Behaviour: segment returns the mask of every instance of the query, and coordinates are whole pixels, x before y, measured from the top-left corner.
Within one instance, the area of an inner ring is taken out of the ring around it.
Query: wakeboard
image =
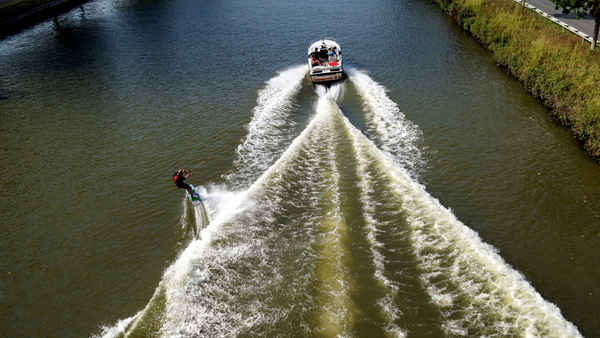
[[[187,190],[186,189],[186,194],[191,203],[195,206],[200,204],[201,202],[201,201],[200,197],[196,189],[193,185],[190,185],[193,191],[192,195],[191,196]]]

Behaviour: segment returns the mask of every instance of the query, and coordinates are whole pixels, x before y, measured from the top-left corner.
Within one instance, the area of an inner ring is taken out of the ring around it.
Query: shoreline
[[[541,103],[550,109],[550,114],[557,122],[570,128],[574,136],[580,143],[584,151],[596,162],[600,162],[600,95],[595,94],[600,83],[600,51],[590,51],[589,43],[583,43],[581,37],[570,32],[526,8],[521,11],[521,5],[512,0],[432,0],[464,30],[480,42],[492,55],[498,66],[505,70],[507,74],[515,78]]]

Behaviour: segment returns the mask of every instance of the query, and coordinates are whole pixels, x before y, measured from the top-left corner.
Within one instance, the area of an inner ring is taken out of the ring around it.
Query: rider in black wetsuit
[[[191,176],[191,171],[188,173],[187,169],[182,169],[180,170],[179,170],[173,174],[173,180],[175,184],[178,188],[183,188],[187,190],[189,192],[190,196],[194,193],[192,189],[188,184],[184,183],[184,180]]]

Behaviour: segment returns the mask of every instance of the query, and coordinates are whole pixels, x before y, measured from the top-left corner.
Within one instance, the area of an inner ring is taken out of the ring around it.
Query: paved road
[[[561,10],[554,10],[554,3],[547,0],[527,0],[526,3],[547,14],[554,18],[559,20],[564,23],[570,26],[583,34],[578,35],[585,35],[589,36],[589,40],[590,42],[593,35],[594,25],[594,18],[590,16],[587,16],[579,20],[575,20],[575,16],[573,13],[567,14],[563,14]],[[516,0],[514,1],[521,2]]]

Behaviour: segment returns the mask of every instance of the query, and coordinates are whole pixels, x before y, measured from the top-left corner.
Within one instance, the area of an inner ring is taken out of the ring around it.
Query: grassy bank
[[[591,53],[588,42],[582,44],[582,39],[537,14],[525,9],[521,12],[521,7],[512,0],[434,0],[439,6],[453,17],[458,24],[480,41],[492,52],[497,63],[518,80],[544,104],[550,108],[553,116],[560,122],[571,127],[576,138],[581,141],[585,150],[596,160],[600,160],[600,65],[600,50]]]

